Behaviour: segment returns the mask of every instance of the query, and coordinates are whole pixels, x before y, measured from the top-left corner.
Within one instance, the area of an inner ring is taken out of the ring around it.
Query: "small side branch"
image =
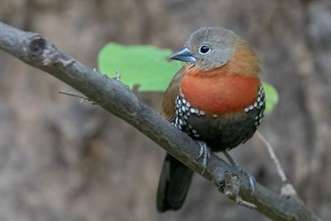
[[[96,103],[88,98],[79,94],[72,92],[68,91],[64,91],[62,90],[58,92],[60,93],[58,94],[61,94],[72,97],[79,98],[82,103],[85,102],[89,103],[93,105],[96,105]]]
[[[40,69],[71,86],[96,103],[111,113],[119,117],[129,123],[158,144],[174,157],[179,160],[191,169],[213,182],[224,181],[225,174],[229,173],[238,178],[235,183],[238,187],[239,195],[243,200],[256,206],[256,210],[273,220],[282,221],[316,221],[320,220],[317,216],[305,207],[301,202],[296,199],[291,197],[285,198],[267,189],[260,184],[256,184],[255,192],[250,194],[250,180],[234,167],[230,165],[212,153],[206,170],[203,164],[195,159],[199,154],[200,146],[188,136],[176,129],[167,121],[149,107],[140,101],[128,88],[118,81],[107,77],[99,73],[76,60],[55,47],[52,43],[43,38],[39,34],[22,31],[7,25],[0,22],[0,49],[1,49],[30,65]]]
[[[272,146],[264,137],[258,130],[256,133],[259,138],[265,145],[268,151],[270,157],[274,164],[276,168],[276,170],[282,182],[281,195],[286,196],[296,196],[297,198],[297,194],[293,185],[289,182],[287,177],[275,152],[273,147]]]

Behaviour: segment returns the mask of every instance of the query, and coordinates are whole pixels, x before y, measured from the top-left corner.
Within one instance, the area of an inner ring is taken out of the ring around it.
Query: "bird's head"
[[[225,65],[229,60],[233,54],[235,49],[235,43],[239,40],[239,36],[233,32],[229,30],[223,28],[217,27],[204,27],[197,30],[191,34],[189,38],[186,42],[184,47],[177,51],[172,54],[169,58],[171,59],[178,60],[191,63],[197,66],[202,69],[206,70],[219,67]]]
[[[169,58],[189,63],[179,73],[181,74],[179,80],[180,93],[189,101],[191,105],[205,111],[206,113],[221,114],[240,111],[255,101],[260,84],[259,74],[260,72],[260,66],[257,57],[246,41],[242,39],[232,31],[216,27],[203,27],[192,33],[186,42],[185,47],[173,53]]]

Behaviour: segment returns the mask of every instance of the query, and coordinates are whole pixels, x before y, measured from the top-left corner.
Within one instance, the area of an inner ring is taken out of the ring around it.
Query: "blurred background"
[[[331,133],[331,2],[327,0],[203,0],[56,0],[1,0],[0,13],[1,21],[29,31],[39,32],[67,52],[92,67],[96,66],[97,53],[105,43],[112,41],[128,44],[150,44],[155,46],[174,49],[181,46],[189,34],[198,27],[208,25],[223,26],[233,30],[248,40],[261,58],[264,66],[263,79],[275,85],[280,94],[280,102],[275,111],[267,116],[260,130],[275,148],[290,180],[294,185],[305,203],[325,220],[331,220]],[[0,220],[28,221],[77,220],[81,221],[128,220],[146,221],[151,220],[222,220],[239,221],[268,220],[257,212],[239,207],[218,193],[214,187],[205,180],[196,175],[184,208],[176,213],[157,214],[155,206],[156,190],[164,151],[143,135],[126,123],[107,113],[98,107],[58,93],[61,90],[72,90],[68,86],[46,74],[30,67],[0,51]],[[274,191],[279,191],[280,183],[276,172],[262,143],[256,137],[232,152],[242,166],[255,175],[258,181]],[[140,98],[159,111],[161,94],[139,94]]]

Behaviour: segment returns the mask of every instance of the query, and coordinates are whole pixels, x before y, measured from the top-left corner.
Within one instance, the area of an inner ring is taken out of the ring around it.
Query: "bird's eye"
[[[204,55],[210,52],[210,50],[211,50],[208,46],[204,45],[200,47],[199,52],[199,53]]]

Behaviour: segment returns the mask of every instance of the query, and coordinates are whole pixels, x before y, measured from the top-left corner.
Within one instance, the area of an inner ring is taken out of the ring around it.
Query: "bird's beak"
[[[169,56],[169,59],[182,61],[185,62],[193,63],[193,65],[196,61],[196,59],[193,55],[191,51],[187,48],[182,48],[180,49]]]

